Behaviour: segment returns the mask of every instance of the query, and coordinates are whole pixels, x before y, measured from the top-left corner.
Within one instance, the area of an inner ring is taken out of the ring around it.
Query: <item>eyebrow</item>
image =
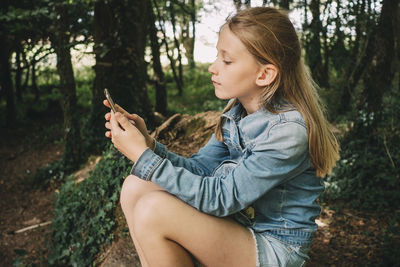
[[[220,52],[224,55],[232,56],[231,55],[228,51],[227,51],[223,49],[218,50],[218,49],[217,47],[218,52]]]

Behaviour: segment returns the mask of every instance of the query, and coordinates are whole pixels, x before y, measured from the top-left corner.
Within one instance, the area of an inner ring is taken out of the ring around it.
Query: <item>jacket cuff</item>
[[[157,141],[155,141],[155,144],[154,153],[158,155],[162,158],[166,158],[167,154],[167,149],[164,145]]]
[[[156,154],[149,148],[147,148],[142,154],[133,166],[131,170],[130,174],[134,175],[144,180],[145,180],[149,181],[156,168],[160,165],[163,160],[160,156]]]

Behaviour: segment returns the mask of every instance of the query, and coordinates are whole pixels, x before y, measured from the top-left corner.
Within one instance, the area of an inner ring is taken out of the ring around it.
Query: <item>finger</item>
[[[139,116],[136,114],[128,114],[127,118],[130,120],[134,121],[135,123],[144,124],[140,122],[142,122],[142,121],[144,122],[143,119]]]
[[[115,107],[117,111],[123,113],[127,113],[124,109],[117,104],[115,104]],[[103,99],[103,104],[107,107],[111,109],[111,106],[107,99],[105,99],[104,101]]]
[[[130,114],[120,106],[117,104],[115,104],[116,110],[121,113],[125,115],[126,116]],[[103,99],[103,103],[106,107],[111,108],[111,106],[106,98],[104,101]]]
[[[144,130],[146,129],[146,125],[144,121],[139,115],[135,114],[129,114],[128,119],[132,120],[136,123],[133,123],[139,128]]]
[[[111,114],[110,112],[105,114],[105,118],[107,121],[110,120]]]
[[[115,117],[119,124],[126,130],[130,127],[132,127],[132,125],[129,121],[125,116],[118,112],[115,115]]]
[[[105,125],[106,128],[111,130],[111,126],[110,122],[106,122]]]
[[[131,120],[135,121],[139,116],[136,114],[128,114],[126,117]]]
[[[106,131],[105,134],[106,137],[111,138],[112,137],[111,132],[112,131]]]
[[[136,124],[135,119],[137,115],[135,114],[127,114],[125,115],[130,123],[136,126]]]
[[[111,127],[111,131],[118,131],[122,130],[119,125],[118,122],[115,117],[115,114],[112,110],[111,113],[110,121]]]
[[[104,101],[103,99],[103,104],[109,108],[111,108],[111,107],[107,99],[105,99]]]

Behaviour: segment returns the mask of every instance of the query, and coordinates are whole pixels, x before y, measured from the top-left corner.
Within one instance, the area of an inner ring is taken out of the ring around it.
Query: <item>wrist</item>
[[[156,139],[150,136],[148,136],[147,141],[147,143],[146,141],[148,147],[153,151],[154,151],[155,147],[156,140],[154,140]]]
[[[132,154],[132,158],[130,159],[134,162],[137,162],[141,156],[145,151],[148,147],[146,146],[147,147],[143,147],[135,149],[134,153]]]

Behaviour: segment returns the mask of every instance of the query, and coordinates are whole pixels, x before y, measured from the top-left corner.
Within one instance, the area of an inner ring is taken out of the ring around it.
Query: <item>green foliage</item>
[[[323,101],[329,121],[333,121],[337,123],[344,122],[348,122],[351,117],[352,110],[354,110],[356,101],[359,96],[360,86],[356,87],[354,90],[354,94],[349,103],[348,111],[344,112],[340,110],[340,104],[342,100],[342,94],[344,89],[347,82],[347,78],[339,72],[332,68],[331,67],[329,85],[327,88],[322,87],[318,89],[318,93]]]
[[[88,66],[85,66],[80,68],[76,69],[75,74],[76,89],[77,99],[77,104],[81,107],[88,111],[90,110],[92,99],[92,92],[93,82],[95,75],[93,68]]]
[[[89,178],[77,185],[70,176],[61,189],[54,207],[54,218],[52,222],[52,241],[50,255],[48,259],[50,265],[55,266],[65,265],[72,266],[92,266],[96,254],[100,252],[103,245],[112,241],[113,237],[112,231],[115,225],[114,211],[118,201],[123,178],[129,173],[131,162],[110,146],[94,169]]]
[[[28,267],[45,266],[45,263],[44,256],[43,256],[41,248],[39,246],[36,251],[36,259],[39,259],[40,262],[39,265],[38,265],[34,263],[30,262],[31,260],[28,256],[28,252],[24,249],[14,249],[15,254],[17,255],[13,262],[13,267]]]
[[[14,249],[14,251],[17,256],[13,262],[13,266],[16,267],[24,267],[28,265],[25,265],[25,258],[27,254],[27,251],[23,249]]]
[[[23,93],[23,102],[16,105],[18,122],[35,123],[31,121],[41,117],[63,118],[61,103],[63,96],[58,86],[59,82],[59,77],[55,68],[50,66],[37,68],[37,85],[39,92],[39,98],[37,99],[33,91],[29,88]],[[76,93],[78,108],[77,112],[80,112],[82,121],[86,119],[90,112],[92,97],[92,89],[94,77],[94,70],[89,66],[81,66],[80,68],[76,68],[75,71]],[[6,102],[1,98],[0,105],[0,121],[5,121]],[[47,126],[51,127],[52,125]]]
[[[354,206],[369,209],[393,207],[400,201],[400,196],[399,192],[400,188],[400,149],[400,104],[399,91],[390,93],[386,98],[383,110],[378,114],[368,114],[360,110],[358,118],[353,129],[348,132],[344,138],[341,145],[341,158],[337,166],[332,175],[327,178],[327,184],[328,184],[326,197],[332,199],[342,199]]]
[[[193,70],[188,69],[184,71],[184,80],[183,95],[179,97],[178,92],[171,72],[169,71],[165,73],[165,77],[168,97],[168,110],[170,114],[178,113],[189,114],[193,115],[194,114],[210,110],[221,110],[225,107],[226,101],[219,100],[215,95],[213,86],[211,80],[211,76],[207,69],[209,64],[203,64],[197,63],[195,69]],[[155,103],[155,95],[154,88],[149,88],[149,96],[153,103]]]
[[[65,172],[63,167],[63,163],[60,159],[59,161],[54,161],[41,168],[39,168],[36,172],[29,176],[26,182],[28,185],[34,188],[46,188],[51,184],[49,183],[54,182],[58,183],[62,182],[65,177]]]
[[[41,79],[38,85],[41,96],[37,101],[32,93],[26,94],[24,99],[25,103],[18,106],[18,112],[21,119],[31,119],[36,117],[51,116],[62,118],[63,116],[60,102],[62,99],[62,95],[59,89],[55,85],[52,74],[56,70],[47,69],[43,71],[48,74],[49,79]],[[69,159],[63,159],[49,163],[49,164],[39,169],[27,179],[27,184],[36,187],[47,187],[52,182],[61,183],[70,172],[76,170],[65,161]],[[77,90],[76,89],[78,108],[76,111],[83,115],[80,116],[81,125],[87,118],[90,110],[92,93],[91,88],[94,76],[94,71],[89,67],[85,67],[77,70],[76,80]],[[43,137],[48,136],[53,136],[55,132],[58,132],[62,129],[63,125],[57,124],[51,124],[46,127],[47,128],[41,129]],[[84,142],[88,142],[87,138]]]
[[[37,25],[43,25],[48,24],[48,11],[46,7],[44,1],[39,1],[35,2],[35,8],[32,8],[32,4],[27,1],[20,1],[17,3],[13,3],[13,5],[8,5],[6,10],[0,13],[0,24],[7,30],[8,34],[18,34],[23,31],[32,34],[32,32],[38,31],[42,30]]]

